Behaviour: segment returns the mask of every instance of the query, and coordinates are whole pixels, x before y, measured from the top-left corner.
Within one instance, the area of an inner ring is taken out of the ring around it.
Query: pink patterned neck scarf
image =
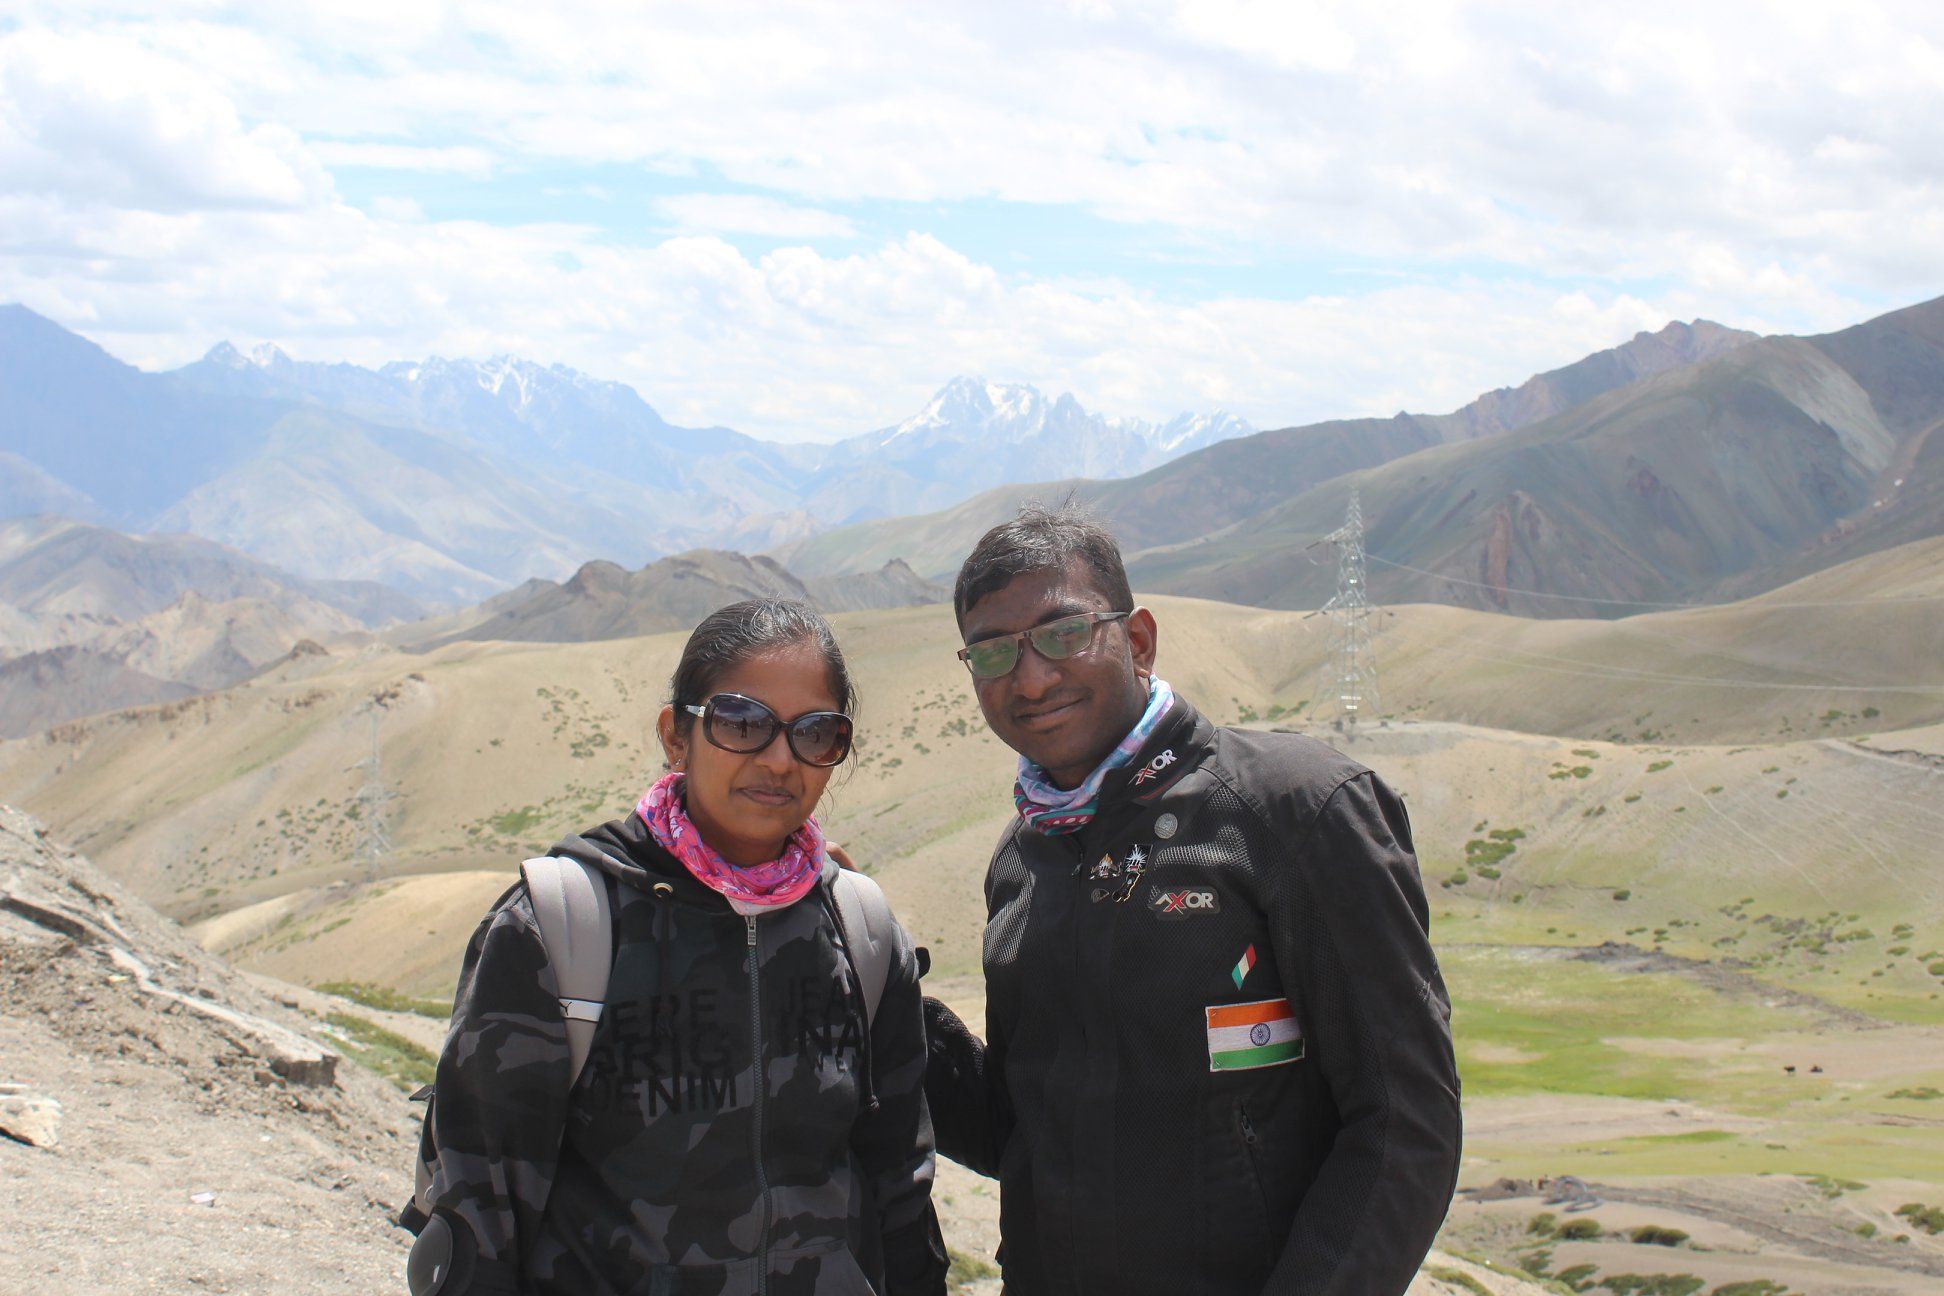
[[[685,773],[671,772],[658,779],[642,796],[635,810],[658,845],[673,855],[701,882],[728,898],[739,914],[787,906],[805,896],[820,876],[824,855],[824,836],[815,818],[808,818],[787,840],[779,859],[748,867],[733,866],[703,840],[685,811]]]

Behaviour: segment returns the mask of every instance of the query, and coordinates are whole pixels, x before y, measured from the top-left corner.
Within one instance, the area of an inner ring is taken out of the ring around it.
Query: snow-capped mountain
[[[1078,477],[1117,478],[1139,474],[1200,445],[1253,431],[1245,421],[1228,413],[1182,414],[1162,425],[1127,417],[1108,417],[1088,411],[1070,392],[1051,399],[1029,385],[995,383],[976,376],[958,376],[941,388],[920,412],[894,426],[842,441],[830,448],[825,471],[854,470],[868,465],[880,479],[889,474],[906,479],[895,499],[899,513],[922,507],[944,507],[978,490],[1005,483],[1047,481]],[[887,515],[880,507],[852,513],[851,518]]]
[[[558,578],[597,557],[631,567],[693,547],[766,547],[846,522],[950,505],[994,484],[1138,473],[1210,436],[1249,430],[1225,416],[1185,416],[1163,426],[1090,414],[1071,395],[1049,400],[1033,388],[954,378],[909,420],[835,444],[776,444],[726,429],[670,425],[632,386],[518,358],[402,360],[377,367],[298,361],[274,346],[215,345],[201,360],[165,374],[141,373],[22,306],[0,307],[0,417],[11,429],[0,455],[0,516],[49,510],[100,518],[128,530],[184,529],[245,550],[307,577],[376,579],[434,600],[468,601],[532,577]]]

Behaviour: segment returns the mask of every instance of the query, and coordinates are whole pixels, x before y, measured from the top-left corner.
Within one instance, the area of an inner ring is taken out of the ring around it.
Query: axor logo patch
[[[1142,767],[1135,775],[1132,781],[1135,786],[1143,785],[1157,777],[1178,759],[1171,748],[1163,751]]]
[[[1194,915],[1219,913],[1221,908],[1219,896],[1213,889],[1198,887],[1170,889],[1157,886],[1150,889],[1148,908],[1156,917],[1166,920],[1182,920]]]

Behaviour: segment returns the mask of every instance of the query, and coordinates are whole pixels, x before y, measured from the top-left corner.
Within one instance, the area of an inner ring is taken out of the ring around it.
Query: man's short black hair
[[[1015,518],[986,531],[962,565],[954,587],[954,608],[961,630],[970,608],[984,596],[1002,589],[1016,577],[1031,573],[1067,570],[1076,560],[1084,564],[1093,583],[1109,602],[1106,611],[1132,611],[1135,604],[1118,544],[1106,529],[1070,499],[1051,509],[1032,501],[1022,507]]]

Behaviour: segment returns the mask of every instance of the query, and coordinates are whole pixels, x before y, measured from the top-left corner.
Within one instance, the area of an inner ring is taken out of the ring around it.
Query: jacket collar
[[[1149,802],[1202,762],[1212,747],[1215,727],[1178,691],[1170,710],[1145,744],[1127,764],[1109,773],[1103,781],[1095,824],[1110,818],[1131,802]]]

